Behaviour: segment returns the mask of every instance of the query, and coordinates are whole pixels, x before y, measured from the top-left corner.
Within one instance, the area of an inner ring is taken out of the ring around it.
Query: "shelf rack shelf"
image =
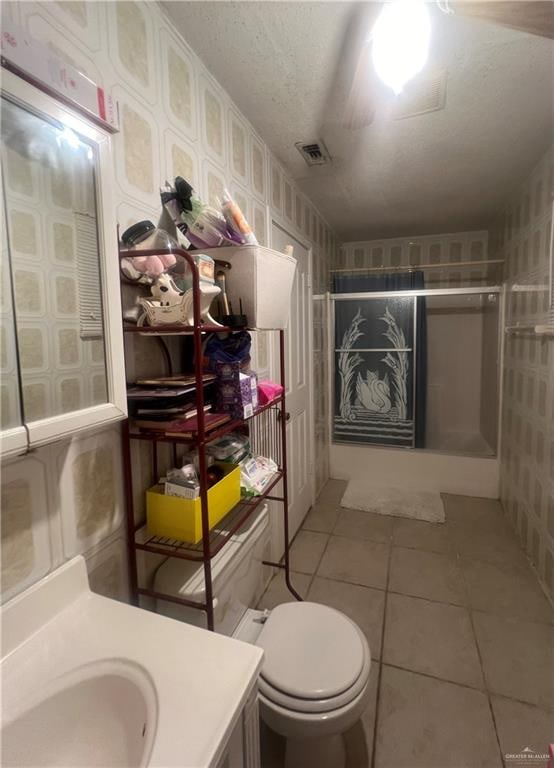
[[[180,336],[185,335],[192,335],[195,330],[194,326],[173,325],[171,324],[151,326],[141,326],[124,324],[123,329],[124,333],[129,333],[154,336],[176,335]],[[198,327],[201,333],[231,332],[236,331],[241,329],[224,326],[218,326],[206,324],[200,324]]]
[[[209,531],[210,559],[215,557],[232,536],[241,527],[269,496],[270,492],[283,478],[283,471],[277,471],[262,495],[247,499],[243,499],[215,526]],[[177,540],[160,537],[146,537],[144,526],[140,526],[136,531],[135,540],[136,549],[161,555],[170,556],[193,561],[202,561],[204,557],[202,541],[197,544],[190,544]],[[270,497],[276,500],[282,500],[282,497]]]
[[[212,560],[266,499],[281,502],[284,533],[284,555],[281,562],[269,562],[265,564],[284,569],[286,585],[294,598],[302,600],[292,584],[290,575],[286,427],[286,403],[284,394],[256,410],[252,416],[243,420],[233,419],[210,432],[205,429],[204,412],[204,392],[201,348],[205,333],[231,333],[239,329],[203,324],[200,313],[200,281],[195,259],[189,252],[182,249],[172,249],[171,253],[187,262],[192,276],[193,304],[193,326],[134,326],[124,323],[124,333],[155,336],[193,336],[194,350],[195,399],[198,429],[193,436],[160,434],[153,432],[137,431],[129,418],[122,423],[122,452],[124,474],[131,600],[137,606],[141,597],[159,599],[199,609],[206,613],[208,629],[214,630],[214,601],[212,579]],[[149,536],[143,521],[135,521],[133,474],[131,446],[132,441],[146,441],[152,445],[152,476],[158,478],[158,444],[171,443],[175,462],[179,443],[198,447],[202,533],[202,540],[195,545],[171,539]],[[258,455],[267,455],[275,461],[279,468],[261,496],[242,500],[210,531],[208,519],[206,444],[236,429],[249,430],[251,444]],[[198,602],[155,591],[139,584],[137,565],[137,551],[204,563],[205,602]],[[277,330],[279,337],[280,381],[285,393],[285,351],[284,330]],[[120,259],[125,257],[158,255],[164,251],[141,251],[119,250]],[[282,490],[279,496],[271,495],[280,482]]]
[[[242,419],[232,419],[218,427],[211,430],[205,434],[202,442],[198,432],[191,436],[168,435],[154,431],[143,430],[139,432],[129,432],[130,439],[143,440],[150,442],[160,442],[180,444],[185,442],[194,447],[197,447],[210,442],[240,428],[269,409],[282,406],[283,398],[279,397],[264,405],[256,409],[252,416]]]

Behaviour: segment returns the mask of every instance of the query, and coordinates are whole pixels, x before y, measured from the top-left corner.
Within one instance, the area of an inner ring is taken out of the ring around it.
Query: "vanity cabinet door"
[[[259,719],[259,706],[256,686],[251,692],[247,701],[243,708],[240,718],[227,743],[223,756],[218,764],[217,768],[261,768],[259,730],[260,726]]]
[[[116,227],[110,197],[112,166],[109,135],[27,83],[3,71],[2,112],[2,165],[8,254],[14,306],[15,335],[19,373],[22,419],[28,430],[30,445],[35,446],[124,417],[126,409]]]

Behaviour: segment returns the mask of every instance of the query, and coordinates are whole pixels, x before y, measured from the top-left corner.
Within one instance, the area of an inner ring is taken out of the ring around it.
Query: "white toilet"
[[[226,546],[212,562],[214,590],[216,602],[215,619],[216,629],[244,641],[254,643],[264,649],[264,660],[259,681],[260,718],[273,730],[286,738],[286,767],[314,765],[338,768],[346,762],[342,735],[358,721],[367,704],[371,656],[366,638],[356,624],[337,610],[317,603],[292,601],[278,606],[268,613],[247,608],[248,604],[255,604],[263,585],[261,560],[266,557],[269,536],[267,507],[248,523],[247,531],[240,530],[234,538],[235,548],[230,556]],[[156,574],[154,589],[194,600],[202,599],[203,580],[201,564],[171,559],[161,565]],[[197,624],[204,613],[159,600],[157,612]],[[219,598],[222,588],[226,597]]]

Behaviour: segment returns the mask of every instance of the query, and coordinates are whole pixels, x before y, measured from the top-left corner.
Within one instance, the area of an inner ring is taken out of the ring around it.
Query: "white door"
[[[286,411],[290,414],[287,425],[287,448],[290,539],[294,536],[313,502],[313,447],[311,402],[312,338],[312,297],[310,251],[273,221],[271,236],[272,248],[282,252],[288,244],[293,245],[297,266],[291,297],[289,320],[285,337]]]

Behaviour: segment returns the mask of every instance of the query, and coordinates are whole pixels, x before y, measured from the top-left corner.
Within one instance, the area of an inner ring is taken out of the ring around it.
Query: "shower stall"
[[[334,445],[381,447],[486,458],[494,458],[497,454],[501,358],[500,316],[502,309],[502,289],[498,286],[479,286],[448,288],[398,287],[398,276],[393,276],[392,289],[382,290],[388,276],[378,278],[335,281],[334,293],[329,295],[329,344],[331,423],[331,440]],[[362,284],[366,290],[352,290],[352,286]],[[411,273],[411,287],[418,282]]]

